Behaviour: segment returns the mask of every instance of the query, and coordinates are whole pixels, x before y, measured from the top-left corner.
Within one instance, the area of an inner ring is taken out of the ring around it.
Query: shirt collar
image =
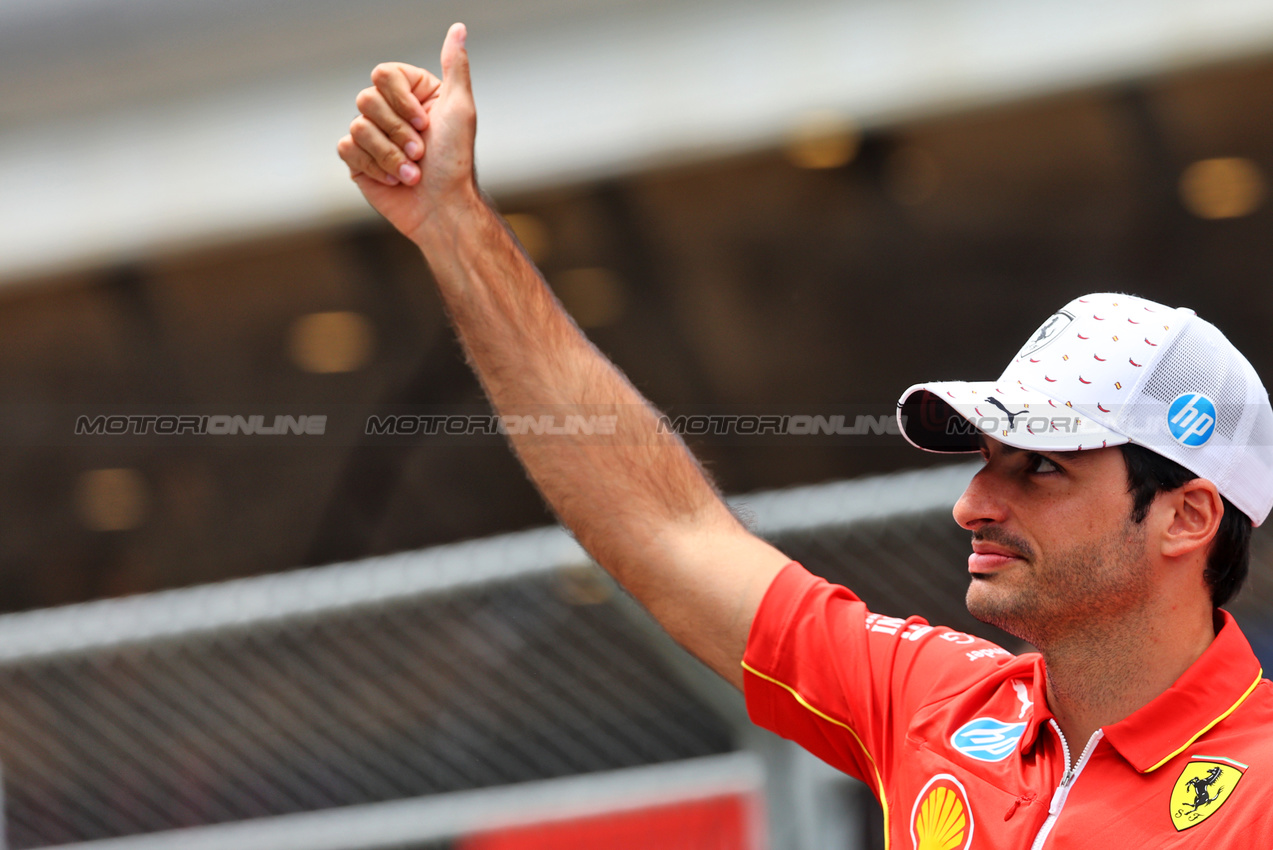
[[[1034,745],[1039,733],[1039,729],[1051,719],[1053,715],[1048,707],[1046,693],[1046,684],[1047,680],[1045,666],[1041,655],[1034,654],[1034,667],[1032,681],[1032,695],[1033,705],[1030,719],[1018,747],[1018,751],[1023,755],[1029,751]]]
[[[1150,772],[1177,755],[1230,714],[1252,693],[1262,676],[1262,670],[1247,640],[1230,613],[1220,610],[1223,621],[1214,641],[1171,687],[1123,720],[1104,728],[1104,738],[1140,773]]]

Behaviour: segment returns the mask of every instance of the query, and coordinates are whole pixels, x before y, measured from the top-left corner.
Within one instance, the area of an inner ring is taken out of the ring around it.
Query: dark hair
[[[1248,573],[1252,524],[1250,519],[1222,496],[1224,514],[1209,551],[1204,578],[1210,590],[1213,606],[1220,607],[1232,599],[1240,589]],[[1142,446],[1128,443],[1121,446],[1128,473],[1129,491],[1133,497],[1132,521],[1140,523],[1147,517],[1150,505],[1160,492],[1175,490],[1198,476],[1179,464]]]

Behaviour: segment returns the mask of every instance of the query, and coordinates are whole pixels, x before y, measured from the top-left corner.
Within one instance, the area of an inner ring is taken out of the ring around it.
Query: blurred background
[[[1083,292],[1115,289],[1194,309],[1221,327],[1267,379],[1273,372],[1269,270],[1273,265],[1273,6],[1255,1],[794,0],[781,4],[700,0],[370,0],[356,4],[326,0],[6,0],[0,9],[0,605],[0,737],[8,847],[170,847],[762,847],[880,847],[878,811],[859,787],[748,725],[736,697],[663,639],[558,530],[499,437],[382,439],[365,433],[373,413],[486,411],[417,252],[367,208],[334,152],[374,63],[394,58],[434,68],[447,25],[466,20],[479,115],[478,167],[482,181],[569,311],[647,396],[671,414],[889,415],[902,388],[923,379],[995,377],[1028,333],[1060,305]],[[893,435],[692,439],[721,486],[767,535],[886,614],[918,614],[1015,645],[967,618],[960,579],[967,544],[947,512],[969,470],[914,451]],[[76,435],[80,416],[326,416],[324,433],[306,435]],[[1258,531],[1252,584],[1234,607],[1263,657],[1273,659],[1269,548]]]

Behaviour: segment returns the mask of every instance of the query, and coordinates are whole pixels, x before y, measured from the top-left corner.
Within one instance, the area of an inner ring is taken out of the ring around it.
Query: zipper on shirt
[[[1103,736],[1103,730],[1097,729],[1092,735],[1077,761],[1071,767],[1070,750],[1067,741],[1058,724],[1053,718],[1049,722],[1061,741],[1066,764],[1066,769],[1058,786],[1053,795],[1049,808],[1049,814],[1031,846],[1031,850],[1041,850],[1067,800],[1070,789],[1085,766],[1096,746]]]

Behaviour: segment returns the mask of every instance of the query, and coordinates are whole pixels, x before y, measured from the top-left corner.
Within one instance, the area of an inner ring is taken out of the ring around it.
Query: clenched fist
[[[457,23],[449,29],[441,52],[442,80],[423,69],[402,63],[382,63],[371,72],[372,86],[361,91],[355,100],[360,114],[351,122],[349,134],[340,140],[336,149],[367,200],[402,233],[419,244],[422,231],[447,207],[467,202],[477,195],[473,161],[476,115],[469,72],[465,25]]]

